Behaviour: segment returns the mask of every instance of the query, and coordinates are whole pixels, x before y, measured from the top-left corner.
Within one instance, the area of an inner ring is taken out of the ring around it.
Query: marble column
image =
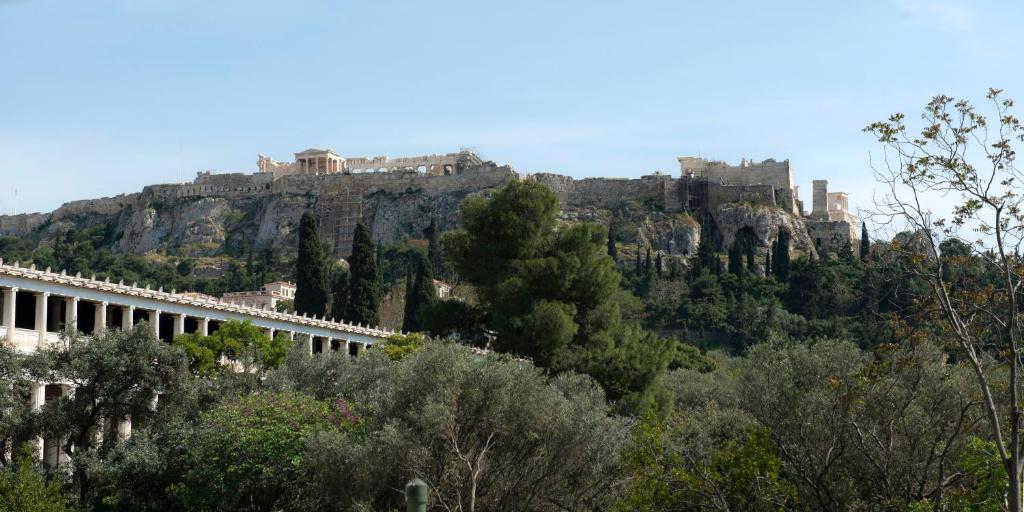
[[[31,407],[33,412],[39,412],[45,403],[45,383],[37,382],[33,382],[31,385]],[[37,460],[42,461],[44,456],[44,443],[42,437],[37,437],[34,442],[35,446],[34,445],[35,456]]]
[[[73,330],[77,330],[78,325],[77,321],[78,317],[78,309],[79,297],[69,297],[65,299],[66,301],[66,312],[65,323],[66,329]]]
[[[95,304],[94,335],[106,329],[107,310],[109,303],[105,301]]]
[[[175,314],[174,317],[173,336],[177,336],[185,333],[185,315],[181,314]]]
[[[4,300],[3,323],[6,329],[7,337],[8,342],[13,344],[15,340],[15,327],[16,305],[16,297],[18,288],[9,288],[4,290]]]
[[[134,306],[129,305],[122,307],[122,330],[126,331],[131,329],[134,325],[134,313],[135,309]]]
[[[198,334],[202,336],[209,336],[209,326],[210,318],[199,318],[198,321]]]
[[[49,296],[49,292],[38,292],[35,294],[36,302],[36,311],[35,326],[38,336],[38,347],[41,348],[45,347],[47,330],[46,331],[47,323],[47,317]]]

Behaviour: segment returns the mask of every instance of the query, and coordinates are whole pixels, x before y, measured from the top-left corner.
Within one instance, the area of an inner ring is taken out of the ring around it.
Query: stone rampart
[[[26,214],[8,215],[0,215],[0,236],[14,236],[21,237],[34,230],[49,220],[51,214],[43,213],[24,213]]]

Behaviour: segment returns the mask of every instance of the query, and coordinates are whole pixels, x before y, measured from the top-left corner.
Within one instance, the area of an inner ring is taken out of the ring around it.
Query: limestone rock
[[[778,208],[748,203],[723,204],[711,211],[711,215],[715,223],[722,251],[734,244],[737,232],[746,227],[752,228],[760,247],[768,247],[777,240],[780,227],[790,233],[791,247],[816,256],[815,249],[803,220]]]

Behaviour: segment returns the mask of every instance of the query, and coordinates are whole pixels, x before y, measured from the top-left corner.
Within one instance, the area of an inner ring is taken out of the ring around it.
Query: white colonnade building
[[[396,333],[389,330],[229,303],[217,298],[196,294],[182,294],[118,283],[28,267],[6,264],[0,258],[0,341],[26,354],[60,341],[63,331],[72,328],[88,336],[108,328],[127,328],[146,321],[160,339],[170,342],[177,334],[192,333],[207,335],[216,331],[220,324],[229,320],[247,321],[265,330],[270,337],[286,332],[290,339],[303,341],[303,347],[311,353],[342,351],[354,356]],[[57,398],[72,390],[68,383],[34,383],[31,395],[33,408],[38,409],[49,399]],[[39,442],[37,455],[54,464],[59,463],[59,450],[51,443]],[[115,427],[120,437],[130,436],[130,419],[125,419]]]

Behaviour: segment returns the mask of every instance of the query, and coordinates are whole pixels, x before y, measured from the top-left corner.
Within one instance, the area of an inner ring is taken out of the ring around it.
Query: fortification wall
[[[820,255],[827,252],[840,253],[849,243],[855,252],[859,241],[859,223],[853,223],[846,220],[830,221],[806,219],[807,230]]]
[[[791,167],[789,161],[778,162],[773,159],[768,159],[761,162],[752,162],[744,160],[738,167],[719,161],[709,161],[701,158],[689,157],[679,157],[681,172],[685,175],[703,176],[710,179],[722,181],[729,185],[770,185],[777,188],[791,189],[793,185]]]
[[[27,214],[7,215],[0,215],[0,236],[11,236],[22,237],[35,229],[49,220],[51,214],[45,213],[25,213]]]
[[[724,186],[711,181],[708,186],[708,202],[709,208],[715,208],[721,205],[740,202],[748,202],[756,204],[777,206],[774,187],[769,185]]]
[[[122,194],[117,196],[95,199],[74,201],[66,203],[52,212],[51,217],[52,221],[57,221],[77,216],[86,215],[93,215],[116,216],[127,206],[134,203],[139,197],[138,193],[131,194]]]

